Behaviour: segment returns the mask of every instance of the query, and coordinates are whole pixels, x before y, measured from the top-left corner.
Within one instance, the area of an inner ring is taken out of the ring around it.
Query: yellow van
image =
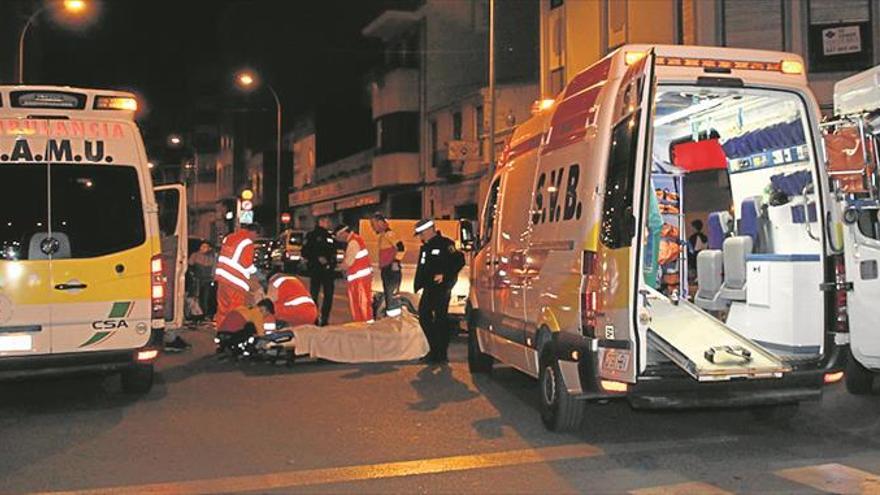
[[[0,203],[0,379],[16,379],[73,372],[121,372],[124,391],[146,393],[153,383],[153,363],[161,350],[166,313],[166,287],[158,211],[143,141],[133,118],[138,104],[132,94],[113,91],[44,86],[0,86]],[[181,192],[173,187],[163,190],[172,193],[164,202],[175,202],[174,218],[166,223],[172,240],[178,234],[174,254],[185,252],[186,236],[175,231],[186,224]],[[183,265],[174,260],[172,266],[175,281]]]

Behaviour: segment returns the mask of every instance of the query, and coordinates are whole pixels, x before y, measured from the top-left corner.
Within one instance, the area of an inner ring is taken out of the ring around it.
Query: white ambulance
[[[841,380],[848,333],[838,322],[836,271],[842,264],[828,236],[833,214],[818,126],[819,109],[807,85],[802,59],[789,53],[708,47],[626,45],[575,76],[549,107],[518,127],[493,178],[483,211],[480,248],[472,264],[469,364],[473,372],[488,372],[496,359],[539,379],[541,417],[548,429],[576,429],[585,415],[585,401],[625,398],[636,408],[750,407],[758,417],[784,418],[795,412],[798,402],[821,397],[824,384]]]
[[[834,119],[823,123],[828,161],[828,172],[843,213],[842,248],[845,254],[845,271],[840,282],[848,290],[841,295],[839,304],[846,308],[851,339],[850,346],[851,353],[846,368],[846,384],[849,391],[855,394],[872,393],[875,377],[880,371],[880,314],[876,306],[880,298],[880,218],[880,180],[877,148],[880,129],[880,67],[876,67],[837,82],[834,89]]]
[[[180,186],[153,189],[144,145],[134,119],[137,102],[132,94],[112,91],[43,86],[0,86],[0,339],[0,380],[79,372],[121,372],[123,390],[141,393],[150,390],[153,380],[153,363],[161,349],[166,317],[171,321],[182,317],[182,308],[165,308],[165,278],[173,280],[176,294],[182,294],[182,264],[174,258],[186,253],[185,207]],[[171,266],[163,271],[162,241],[156,196],[171,209],[163,217],[162,226],[173,243],[167,251]]]

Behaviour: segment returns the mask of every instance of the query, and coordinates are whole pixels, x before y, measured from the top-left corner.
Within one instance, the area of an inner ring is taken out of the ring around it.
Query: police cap
[[[429,229],[434,228],[435,224],[433,219],[423,219],[416,223],[414,229],[414,233],[419,234]]]

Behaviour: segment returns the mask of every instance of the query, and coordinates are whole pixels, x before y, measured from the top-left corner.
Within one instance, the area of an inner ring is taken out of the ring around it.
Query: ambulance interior
[[[823,279],[821,231],[818,215],[814,159],[806,135],[810,128],[803,101],[795,93],[757,89],[681,86],[659,86],[653,128],[653,154],[647,208],[644,217],[642,272],[646,286],[667,296],[660,307],[655,304],[651,329],[680,340],[676,345],[685,355],[700,356],[715,344],[712,334],[736,334],[758,344],[770,357],[782,362],[813,358],[823,350],[822,292],[818,289]],[[686,327],[691,331],[686,335],[671,335]],[[662,355],[649,351],[649,361]]]

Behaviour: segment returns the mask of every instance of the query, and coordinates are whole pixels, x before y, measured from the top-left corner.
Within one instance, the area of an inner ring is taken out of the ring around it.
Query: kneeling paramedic
[[[418,308],[420,325],[429,343],[430,351],[426,360],[430,362],[448,362],[447,351],[450,339],[450,325],[448,315],[448,309],[452,289],[457,281],[458,273],[465,265],[464,255],[456,249],[454,242],[437,231],[432,220],[426,219],[416,223],[415,232],[423,243],[420,252],[414,283],[414,291],[423,290]]]
[[[273,302],[275,310],[275,317],[278,322],[283,322],[292,327],[315,323],[318,313],[316,304],[303,283],[295,277],[280,273],[270,277],[268,289],[268,297]]]
[[[215,324],[219,327],[226,318],[228,313],[239,307],[252,303],[251,295],[255,290],[258,283],[254,276],[258,270],[253,263],[255,254],[253,241],[256,236],[256,227],[252,225],[243,225],[241,229],[234,231],[223,239],[215,271],[215,279],[217,283],[217,310],[215,314]]]

